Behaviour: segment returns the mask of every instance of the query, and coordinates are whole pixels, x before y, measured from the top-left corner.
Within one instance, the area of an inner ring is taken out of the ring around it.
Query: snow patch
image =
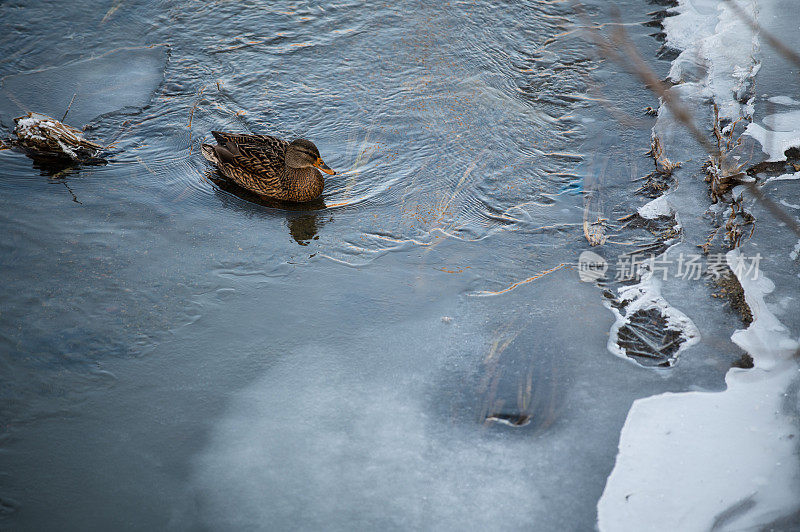
[[[631,319],[637,311],[657,310],[666,319],[668,328],[680,333],[682,342],[678,350],[671,356],[671,360],[675,360],[680,352],[700,341],[700,332],[690,318],[667,302],[661,294],[661,280],[656,277],[652,268],[648,262],[639,267],[640,282],[631,286],[623,287],[618,290],[619,298],[625,305],[623,311],[612,305],[606,305],[614,314],[616,319],[610,330],[607,348],[611,353],[621,358],[634,362],[626,353],[625,349],[619,345],[619,332],[622,327],[630,323]]]
[[[673,210],[667,200],[665,194],[657,198],[638,208],[638,213],[642,218],[649,219],[653,219],[664,216],[672,216]]]
[[[40,141],[46,141],[45,137],[39,134],[40,130],[39,127],[41,123],[42,126],[52,128],[55,124],[46,116],[35,113],[31,113],[28,117],[22,118],[17,121],[16,133],[19,137],[24,138],[32,139]]]
[[[740,104],[747,97],[751,78],[756,74],[761,65],[754,58],[759,49],[759,41],[748,25],[741,20],[727,3],[716,0],[682,0],[672,11],[678,14],[664,19],[663,24],[667,37],[665,45],[682,51],[672,64],[668,77],[675,83],[697,82],[706,97],[711,97],[717,102],[721,119],[733,120],[743,115],[748,116],[752,114],[752,103]],[[755,18],[755,3],[744,0],[735,0],[738,7],[751,18]]]
[[[785,174],[768,178],[765,182],[765,184],[775,181],[792,180],[796,180],[800,179],[800,171],[792,174]]]
[[[775,104],[789,106],[796,105],[800,105],[800,101],[794,99],[790,97],[782,95],[770,97],[769,96],[768,101]]]
[[[800,465],[795,451],[797,430],[791,418],[781,410],[788,387],[800,377],[797,363],[790,357],[800,345],[769,310],[763,298],[775,287],[763,274],[739,277],[755,319],[747,329],[736,331],[731,338],[754,358],[755,368],[748,370],[733,368],[726,374],[727,391],[719,393],[692,392],[663,394],[638,400],[634,404],[622,430],[617,460],[598,505],[598,526],[601,531],[630,530],[662,530],[757,529],[784,515],[800,502]],[[740,271],[741,253],[736,249],[727,254],[728,265],[735,271]]]
[[[781,113],[777,113],[766,116],[763,120],[763,125],[752,123],[747,126],[745,133],[756,140],[761,144],[763,152],[769,155],[767,160],[773,162],[786,160],[785,152],[787,149],[800,146],[800,111],[794,110]]]

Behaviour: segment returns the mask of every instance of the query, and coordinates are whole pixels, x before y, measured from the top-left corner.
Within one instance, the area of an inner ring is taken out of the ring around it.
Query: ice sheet
[[[2,79],[2,91],[0,99],[0,118],[4,124],[9,125],[12,118],[31,112],[41,113],[60,119],[69,107],[66,123],[80,127],[101,115],[122,109],[134,110],[146,106],[163,79],[168,50],[166,46],[159,45],[150,47],[122,48],[91,58],[52,68],[7,76]],[[74,100],[70,106],[74,94]]]
[[[706,94],[717,102],[721,118],[732,120],[742,115],[753,114],[749,102],[750,81],[760,67],[756,57],[759,47],[759,40],[746,23],[736,16],[732,8],[724,2],[713,0],[682,0],[674,10],[678,15],[665,18],[663,23],[667,36],[666,45],[682,51],[672,65],[669,76],[674,82],[699,82]],[[743,0],[735,0],[743,12],[752,17],[755,13],[755,3]]]
[[[205,521],[215,530],[257,529],[267,522],[281,528],[292,522],[308,529],[345,530],[386,528],[491,529],[502,523],[509,528],[525,528],[532,509],[545,510],[543,495],[530,480],[524,443],[460,438],[456,426],[438,425],[431,419],[416,383],[409,382],[403,387],[417,397],[416,401],[387,383],[365,382],[333,367],[319,368],[319,360],[337,355],[322,348],[323,357],[311,350],[299,355],[308,370],[300,373],[290,367],[280,368],[274,377],[257,383],[235,403],[237,411],[218,425],[205,454],[198,463],[198,483]]]
[[[754,317],[753,323],[745,330],[735,331],[733,340],[755,358],[756,369],[731,369],[726,378],[728,389],[722,393],[691,392],[678,394],[669,393],[635,401],[622,432],[618,459],[598,506],[598,522],[601,530],[709,530],[716,526],[739,530],[762,525],[780,517],[800,499],[800,470],[795,453],[796,428],[782,406],[787,388],[800,377],[797,364],[790,357],[800,345],[767,308],[764,298],[775,286],[761,274],[739,276]],[[729,265],[735,271],[742,254],[736,249],[728,254]]]
[[[617,460],[598,505],[599,530],[755,530],[776,522],[796,519],[800,494],[800,467],[796,452],[799,370],[794,356],[800,345],[794,332],[776,317],[776,312],[793,301],[797,286],[785,286],[793,265],[784,261],[788,230],[774,236],[772,220],[760,217],[753,240],[747,244],[747,257],[761,252],[772,267],[767,273],[783,279],[784,285],[778,288],[758,269],[737,268],[746,257],[739,249],[727,253],[728,264],[737,275],[754,318],[747,329],[732,331],[731,340],[754,358],[754,369],[731,368],[726,376],[727,390],[720,393],[692,392],[663,394],[635,401],[622,430]],[[754,111],[753,81],[764,59],[772,70],[775,56],[760,54],[758,40],[726,3],[703,0],[680,0],[675,17],[666,18],[667,44],[682,51],[669,72],[673,81],[684,82],[673,89],[695,109],[703,110],[702,98],[709,97],[719,106],[721,119],[749,119]],[[784,150],[800,141],[796,110],[766,116],[762,125],[750,124],[746,133],[760,141],[771,160],[784,160]],[[761,16],[756,2],[737,2],[744,12],[770,27],[784,19]],[[660,112],[656,132],[680,131],[668,113]],[[767,13],[784,13],[788,5],[779,0],[761,5]],[[771,103],[794,106],[796,94],[768,97]],[[661,136],[673,141],[664,148],[672,153],[685,149],[678,137]],[[670,199],[676,211],[686,211],[686,199]],[[778,304],[764,301],[774,290]],[[795,176],[788,174],[772,180],[791,181]],[[689,157],[682,151],[678,159]]]

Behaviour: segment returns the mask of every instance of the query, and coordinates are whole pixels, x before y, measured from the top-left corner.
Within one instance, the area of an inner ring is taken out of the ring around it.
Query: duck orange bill
[[[327,174],[331,175],[335,175],[336,173],[335,171],[330,168],[323,162],[321,158],[318,158],[314,165],[316,167]]]

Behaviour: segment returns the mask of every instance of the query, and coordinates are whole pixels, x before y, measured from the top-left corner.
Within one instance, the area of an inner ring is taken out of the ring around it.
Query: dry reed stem
[[[472,295],[481,296],[494,296],[506,293],[520,286],[531,282],[537,280],[558,270],[565,267],[572,267],[567,263],[561,263],[554,267],[543,271],[533,276],[523,280],[515,282],[506,288],[498,291],[490,291],[486,290],[478,292]]]
[[[100,25],[104,24],[123,4],[123,0],[118,0],[107,12],[100,22]]]
[[[651,149],[648,153],[653,159],[658,173],[665,176],[671,176],[675,169],[680,168],[682,164],[681,162],[674,162],[667,158],[664,154],[663,146],[658,135],[653,135],[651,142]]]

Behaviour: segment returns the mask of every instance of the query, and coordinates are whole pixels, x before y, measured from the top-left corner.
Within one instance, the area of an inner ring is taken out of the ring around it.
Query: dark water
[[[613,220],[643,203],[632,180],[648,164],[649,122],[635,128],[615,120],[604,100],[641,119],[641,108],[656,103],[642,88],[596,57],[573,30],[570,4],[557,2],[134,2],[121,0],[109,3],[12,2],[3,4],[0,73],[5,77],[1,119],[6,134],[20,108],[60,116],[75,93],[67,123],[90,126],[86,136],[113,145],[108,166],[59,168],[40,167],[19,152],[0,151],[1,311],[0,318],[0,523],[13,529],[228,529],[487,528],[586,529],[594,526],[596,501],[613,466],[619,431],[633,399],[669,389],[720,388],[726,367],[701,343],[670,371],[645,369],[611,355],[605,348],[613,316],[603,307],[601,290],[568,267],[588,245],[583,235],[584,187],[599,191],[594,211]],[[311,138],[338,175],[328,179],[323,201],[301,212],[277,208],[220,185],[198,151],[212,128]],[[629,2],[623,14],[638,45],[653,54],[659,43],[641,23],[655,6]],[[718,353],[727,336],[707,341]],[[606,22],[599,2],[591,16]],[[492,415],[524,426],[486,421]]]

